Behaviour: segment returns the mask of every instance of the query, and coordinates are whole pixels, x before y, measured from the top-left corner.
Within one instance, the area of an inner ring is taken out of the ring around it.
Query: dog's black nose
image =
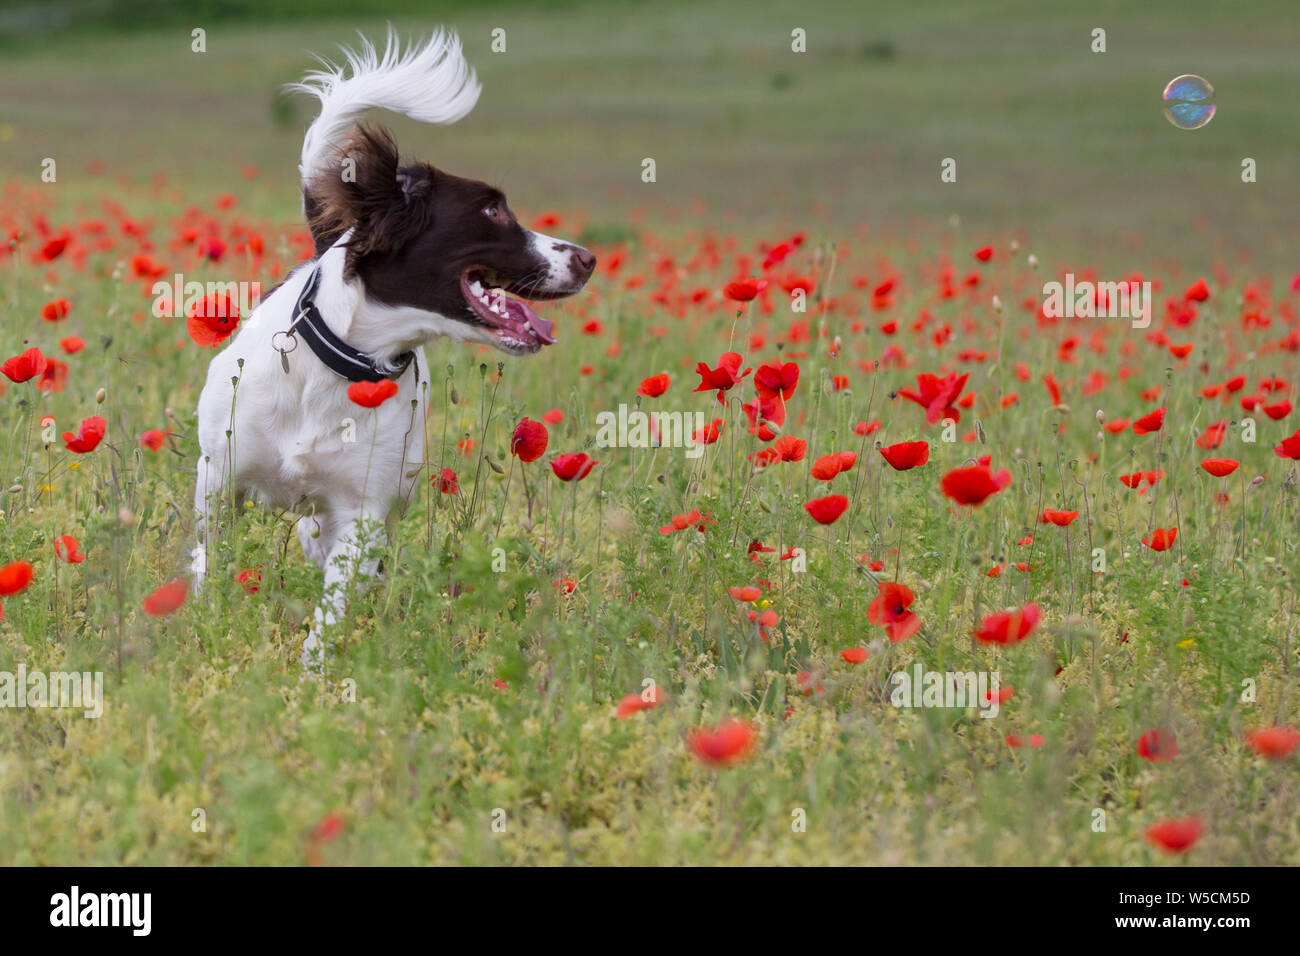
[[[585,248],[578,246],[572,246],[571,251],[572,268],[575,274],[581,274],[584,279],[589,277],[594,270],[597,261],[595,255]]]

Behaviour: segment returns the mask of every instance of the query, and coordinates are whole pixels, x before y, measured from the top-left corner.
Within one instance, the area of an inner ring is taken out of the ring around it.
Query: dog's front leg
[[[221,492],[220,471],[215,471],[208,456],[200,455],[196,467],[196,479],[194,505],[196,524],[196,545],[192,553],[191,569],[193,577],[193,589],[196,594],[202,590],[208,570],[208,561],[215,539],[218,521],[217,508]]]
[[[337,529],[337,537],[330,549],[325,565],[323,597],[315,612],[314,621],[304,642],[300,660],[303,666],[314,673],[323,673],[328,631],[342,619],[345,613],[350,590],[354,582],[362,589],[374,580],[378,568],[385,529],[383,519],[370,515],[361,515],[353,519],[327,523]]]

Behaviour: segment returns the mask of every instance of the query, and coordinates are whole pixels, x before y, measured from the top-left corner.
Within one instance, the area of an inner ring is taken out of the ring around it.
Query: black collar
[[[412,350],[396,356],[392,364],[378,362],[374,357],[361,352],[344,341],[329,328],[313,299],[320,277],[320,266],[318,262],[312,270],[294,308],[294,318],[286,335],[291,338],[295,336],[301,337],[326,367],[351,382],[376,381],[384,378],[397,380],[416,357]],[[288,351],[280,349],[286,373]]]

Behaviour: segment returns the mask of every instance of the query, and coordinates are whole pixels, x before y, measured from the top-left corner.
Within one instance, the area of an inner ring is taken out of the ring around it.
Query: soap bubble
[[[1216,107],[1213,103],[1214,91],[1210,83],[1197,74],[1185,74],[1177,77],[1169,82],[1163,91],[1164,113],[1167,119],[1178,128],[1190,130],[1201,128],[1208,124],[1215,115]]]

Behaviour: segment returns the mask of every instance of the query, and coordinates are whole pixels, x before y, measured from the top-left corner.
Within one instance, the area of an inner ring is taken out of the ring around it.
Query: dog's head
[[[555,341],[552,324],[519,299],[554,300],[580,292],[596,266],[595,255],[582,247],[529,230],[518,223],[501,191],[485,183],[449,174],[423,163],[400,166],[397,148],[390,134],[382,127],[362,128],[340,154],[340,161],[311,184],[306,193],[307,214],[318,249],[331,244],[349,229],[345,276],[362,280],[368,297],[386,306],[417,309],[441,321],[430,325],[430,335],[451,334],[460,339],[486,343],[513,354],[530,354]]]

